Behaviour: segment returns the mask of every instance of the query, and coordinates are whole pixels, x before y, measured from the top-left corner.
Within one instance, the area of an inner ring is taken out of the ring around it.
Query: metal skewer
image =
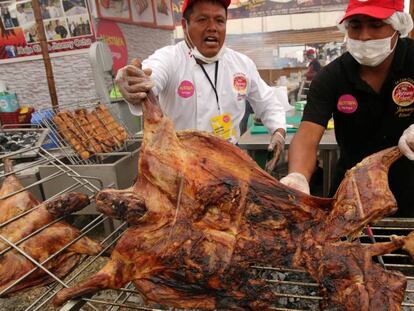
[[[370,226],[368,224],[366,227],[366,232],[372,243],[376,243],[376,239],[375,238],[372,230]],[[385,270],[386,268],[385,264],[381,255],[377,256],[378,259],[380,264],[382,265]]]

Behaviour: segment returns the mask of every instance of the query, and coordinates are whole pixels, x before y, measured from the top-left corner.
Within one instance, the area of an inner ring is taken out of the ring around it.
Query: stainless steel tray
[[[5,133],[20,133],[22,132],[31,133],[35,132],[40,134],[37,139],[30,147],[22,148],[16,151],[0,151],[0,157],[7,155],[7,157],[12,159],[25,158],[32,158],[37,157],[39,149],[42,145],[48,135],[50,130],[46,128],[20,128],[6,129],[2,128],[4,129],[0,129],[0,134]],[[26,150],[28,151],[23,151]]]

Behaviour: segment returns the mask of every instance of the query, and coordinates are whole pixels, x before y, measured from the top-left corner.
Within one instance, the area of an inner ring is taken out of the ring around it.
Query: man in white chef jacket
[[[273,88],[269,87],[260,77],[255,65],[249,57],[225,47],[224,43],[226,32],[227,8],[232,0],[185,0],[182,9],[183,14],[182,25],[185,36],[185,40],[171,46],[167,46],[158,50],[142,63],[143,70],[131,65],[126,66],[118,71],[116,82],[122,94],[128,103],[133,114],[142,113],[140,104],[146,97],[148,91],[152,89],[159,99],[163,112],[171,118],[177,130],[192,129],[207,131],[236,144],[240,136],[240,123],[245,113],[246,101],[250,103],[255,113],[272,135],[268,150],[273,152],[273,158],[265,165],[268,172],[273,170],[284,148],[285,125],[285,112],[283,104],[277,99]]]

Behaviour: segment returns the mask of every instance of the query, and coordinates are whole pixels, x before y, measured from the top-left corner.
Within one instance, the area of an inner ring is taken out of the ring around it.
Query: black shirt
[[[346,53],[323,68],[321,72],[313,79],[307,99],[307,103],[302,120],[313,122],[325,127],[332,115],[334,119],[336,137],[340,150],[340,157],[331,187],[331,194],[336,190],[346,170],[352,167],[365,157],[373,153],[392,146],[396,146],[400,137],[405,129],[414,123],[414,41],[410,39],[399,39],[390,71],[385,80],[378,94],[364,81],[359,76],[359,65],[350,54]],[[396,197],[399,207],[399,216],[414,216],[414,162],[409,160],[404,157],[393,165],[389,173],[390,187]]]

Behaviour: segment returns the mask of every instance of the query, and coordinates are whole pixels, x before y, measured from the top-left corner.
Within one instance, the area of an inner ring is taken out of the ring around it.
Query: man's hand
[[[402,154],[404,154],[408,159],[413,160],[414,160],[414,124],[413,124],[407,128],[403,133],[399,140],[398,146]]]
[[[303,192],[307,194],[310,194],[310,189],[309,184],[306,178],[303,174],[296,172],[294,172],[289,174],[281,179],[280,178],[280,182],[287,186],[291,187],[295,189]]]
[[[148,93],[155,85],[150,76],[152,72],[151,69],[147,69],[143,70],[138,67],[134,65],[128,65],[118,70],[117,75],[115,81],[119,89],[125,100],[131,104],[136,105],[140,105],[142,101],[146,98]]]
[[[284,149],[285,142],[285,138],[284,137],[280,132],[276,131],[272,135],[268,149],[269,152],[273,152],[273,156],[271,160],[267,162],[265,167],[266,171],[270,174],[275,169],[276,165],[278,162],[281,154]]]

